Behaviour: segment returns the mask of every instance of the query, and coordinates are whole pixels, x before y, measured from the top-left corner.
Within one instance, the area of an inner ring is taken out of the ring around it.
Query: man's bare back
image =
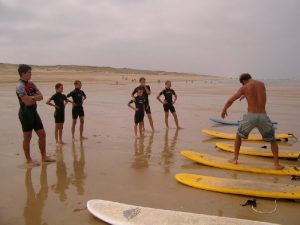
[[[251,79],[242,87],[241,88],[244,95],[247,101],[248,105],[248,112],[253,113],[266,113],[265,107],[266,103],[266,91],[264,83],[256,80],[253,80]]]

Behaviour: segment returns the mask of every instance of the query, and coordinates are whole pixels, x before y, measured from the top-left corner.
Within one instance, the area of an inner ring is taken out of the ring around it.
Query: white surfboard
[[[272,223],[270,223],[255,221],[223,217],[199,214],[176,211],[157,209],[131,205],[108,201],[94,199],[96,200],[89,200],[87,203],[87,208],[92,215],[105,222],[114,225],[268,225],[275,225]]]

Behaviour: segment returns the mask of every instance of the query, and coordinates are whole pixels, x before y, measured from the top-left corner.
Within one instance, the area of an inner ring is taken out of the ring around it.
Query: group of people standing
[[[139,127],[139,131],[140,137],[143,137],[145,129],[144,122],[144,116],[146,112],[152,132],[154,131],[153,119],[151,114],[151,110],[149,102],[149,95],[151,95],[151,89],[149,85],[146,85],[146,80],[143,76],[139,79],[140,85],[133,90],[132,94],[132,100],[129,101],[128,106],[135,111],[134,120],[134,131],[135,137],[138,137],[138,129]],[[157,96],[158,101],[163,104],[165,115],[165,122],[167,130],[169,127],[168,121],[169,113],[170,111],[172,113],[177,129],[182,129],[179,125],[178,119],[174,105],[177,99],[177,95],[171,87],[171,81],[165,81],[165,88]],[[165,100],[161,100],[162,95],[164,95]],[[132,106],[132,103],[135,103],[135,107]]]
[[[38,137],[39,148],[42,156],[42,162],[55,162],[55,160],[46,155],[46,135],[42,121],[37,111],[37,102],[42,101],[43,99],[43,95],[36,85],[31,81],[32,69],[29,65],[21,64],[18,69],[18,71],[20,78],[16,86],[16,93],[20,104],[19,115],[19,119],[21,123],[23,134],[23,149],[28,164],[34,166],[39,164],[31,158],[30,151],[30,143],[32,136],[32,131],[34,130]],[[59,146],[64,144],[62,137],[63,126],[65,119],[65,106],[69,101],[72,105],[72,137],[73,141],[76,141],[75,136],[75,128],[78,117],[80,121],[80,139],[82,140],[87,138],[83,136],[84,120],[84,114],[83,103],[86,98],[85,92],[81,90],[82,85],[80,80],[75,80],[74,85],[75,89],[68,94],[67,96],[63,94],[63,84],[57,83],[55,87],[56,92],[47,102],[48,105],[55,107],[55,111],[54,115],[55,121],[55,133],[56,145]],[[72,100],[67,99],[72,96]]]
[[[240,76],[240,82],[242,86],[225,104],[221,114],[223,119],[228,115],[227,110],[237,99],[246,99],[248,106],[248,113],[244,115],[243,119],[240,123],[236,136],[234,158],[229,161],[237,165],[242,138],[246,139],[251,131],[255,128],[259,130],[264,140],[271,142],[271,147],[274,157],[274,165],[276,170],[285,168],[279,164],[278,153],[278,146],[276,141],[274,128],[266,112],[266,89],[263,82],[252,79],[251,75],[246,73]],[[32,136],[33,129],[38,136],[39,147],[42,158],[42,162],[54,162],[55,160],[46,155],[46,134],[44,130],[43,124],[37,111],[37,102],[43,100],[43,95],[37,87],[31,80],[31,67],[26,64],[19,65],[18,71],[20,78],[16,86],[16,93],[20,103],[19,118],[22,126],[23,134],[23,149],[28,164],[33,165],[38,164],[31,159],[30,150],[30,143]],[[75,89],[68,94],[67,96],[63,94],[63,85],[58,82],[55,86],[56,93],[47,101],[48,105],[55,107],[55,134],[56,144],[60,145],[64,144],[62,137],[63,126],[65,118],[65,106],[69,101],[72,105],[72,135],[73,141],[76,141],[75,136],[75,128],[78,117],[80,121],[80,140],[87,139],[83,136],[84,116],[83,104],[86,98],[85,93],[81,90],[82,84],[77,79],[74,83]],[[140,136],[139,137],[143,137],[145,129],[144,124],[144,115],[146,111],[152,132],[154,128],[149,101],[149,95],[151,95],[151,89],[149,85],[146,85],[146,79],[141,77],[139,86],[134,89],[132,93],[132,99],[127,105],[135,111],[134,120],[134,135],[138,138],[138,127]],[[169,128],[168,119],[170,111],[173,115],[177,129],[181,129],[178,120],[174,105],[177,99],[177,95],[171,87],[171,81],[165,81],[165,88],[156,97],[159,102],[163,104],[163,108],[165,113],[165,122],[166,128]],[[160,98],[164,94],[164,101]],[[72,100],[67,99],[72,96]],[[135,107],[131,105],[135,102]]]

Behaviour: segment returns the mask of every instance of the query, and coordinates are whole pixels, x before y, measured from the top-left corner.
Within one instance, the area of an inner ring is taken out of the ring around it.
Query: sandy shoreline
[[[254,220],[293,225],[299,224],[298,213],[300,209],[300,203],[282,200],[278,201],[278,210],[272,214],[257,214],[248,207],[239,206],[252,197],[222,194],[194,189],[177,183],[174,178],[175,173],[191,173],[239,179],[250,179],[278,183],[293,183],[300,185],[299,181],[291,181],[290,177],[262,175],[222,170],[194,164],[180,156],[180,149],[190,149],[230,158],[230,154],[216,150],[213,145],[219,141],[200,134],[200,129],[213,129],[221,131],[235,132],[236,127],[216,127],[207,119],[212,116],[219,116],[225,100],[239,87],[239,83],[230,79],[210,78],[204,77],[164,75],[145,75],[150,84],[153,94],[149,97],[156,130],[152,135],[149,131],[144,139],[139,140],[133,139],[133,112],[127,106],[131,91],[137,84],[130,81],[134,78],[138,79],[141,74],[134,74],[126,80],[122,79],[123,74],[103,74],[95,77],[95,73],[48,71],[33,72],[33,78],[43,93],[45,99],[38,107],[47,135],[47,152],[57,159],[57,163],[29,169],[24,166],[24,158],[21,146],[22,134],[19,122],[17,118],[18,104],[15,92],[15,84],[18,76],[14,70],[0,70],[0,96],[2,121],[0,130],[1,134],[0,166],[2,183],[0,187],[1,198],[0,203],[0,223],[9,225],[18,224],[34,225],[39,224],[103,224],[88,213],[85,206],[87,200],[96,198],[150,207]],[[88,97],[85,107],[86,117],[85,134],[90,139],[72,144],[70,131],[71,121],[71,107],[67,105],[64,138],[67,144],[60,149],[55,148],[53,129],[54,125],[53,109],[44,103],[54,92],[54,84],[58,81],[63,81],[65,93],[73,89],[73,80],[78,78],[82,80],[84,90]],[[292,133],[300,138],[300,122],[298,118],[300,111],[300,81],[275,82],[269,81],[266,83],[268,92],[268,111],[271,119],[279,123],[277,131]],[[172,128],[168,130],[164,129],[162,105],[155,99],[156,94],[164,87],[163,82],[157,83],[158,79],[162,80],[169,79],[174,80],[173,86],[179,97],[175,106],[183,129],[176,132],[171,116],[170,123]],[[245,101],[235,104],[229,112],[230,120],[239,120],[245,111]],[[273,209],[275,201],[258,198],[258,209],[265,211]],[[299,150],[299,142],[278,143],[282,149]],[[32,141],[32,154],[35,159],[40,160],[35,135]],[[266,144],[261,142],[251,142],[246,145],[257,146]],[[286,161],[287,164],[300,164],[299,162]],[[147,119],[145,119],[147,128],[149,128]],[[116,85],[116,81],[123,85]],[[252,157],[245,157],[252,161]]]

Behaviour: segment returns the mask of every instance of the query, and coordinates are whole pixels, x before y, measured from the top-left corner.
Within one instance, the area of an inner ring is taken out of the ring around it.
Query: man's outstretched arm
[[[228,116],[227,110],[233,103],[235,101],[243,96],[244,96],[243,87],[241,88],[226,102],[221,114],[222,119],[223,119],[227,116]]]

